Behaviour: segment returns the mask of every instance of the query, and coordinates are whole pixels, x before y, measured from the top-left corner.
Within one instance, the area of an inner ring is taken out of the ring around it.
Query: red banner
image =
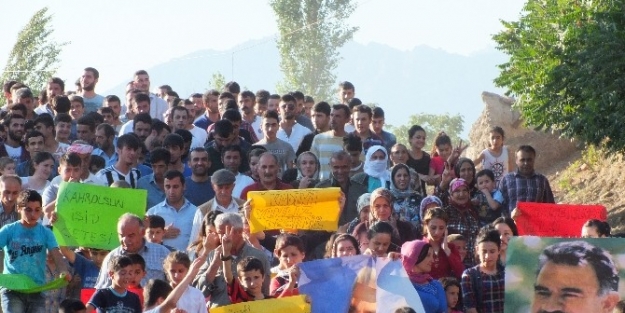
[[[521,214],[515,220],[520,235],[531,235],[545,237],[572,237],[577,238],[581,237],[581,230],[584,223],[590,219],[597,219],[603,221],[607,220],[607,212],[605,207],[601,205],[550,204],[548,203],[537,203],[521,202],[516,205]]]

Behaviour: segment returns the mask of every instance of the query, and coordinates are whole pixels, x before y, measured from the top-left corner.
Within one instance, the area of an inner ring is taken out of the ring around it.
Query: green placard
[[[10,290],[17,291],[23,293],[34,293],[61,288],[66,286],[69,282],[64,277],[56,279],[46,284],[40,286],[33,281],[29,276],[22,274],[0,274],[0,286]]]
[[[143,190],[124,188],[112,188],[87,184],[62,182],[59,188],[56,205],[57,219],[53,226],[53,232],[57,241],[60,246],[78,246],[111,250],[120,245],[117,235],[117,222],[120,216],[126,213],[133,213],[142,217],[145,213],[147,191]]]

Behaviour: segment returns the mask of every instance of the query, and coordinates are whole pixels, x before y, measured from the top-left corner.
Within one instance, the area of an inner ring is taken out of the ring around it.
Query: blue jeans
[[[2,311],[6,313],[45,313],[45,296],[41,293],[35,293],[29,294],[21,293],[2,288],[0,291],[0,298]]]

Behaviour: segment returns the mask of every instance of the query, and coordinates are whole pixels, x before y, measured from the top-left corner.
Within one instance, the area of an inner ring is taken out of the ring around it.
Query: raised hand
[[[243,212],[245,218],[249,221],[250,219],[252,207],[252,200],[250,199],[245,202],[241,208],[241,209]]]
[[[445,233],[441,244],[441,248],[445,253],[448,257],[451,253],[451,250],[450,250],[448,242],[447,241],[448,231],[446,228]]]
[[[176,238],[180,235],[180,229],[172,225],[174,224],[172,223],[165,227],[165,232],[164,237],[169,239]]]
[[[229,226],[226,226],[226,233],[221,235],[221,240],[222,252],[225,257],[229,256],[231,252],[233,245],[232,237],[233,235],[233,227]]]

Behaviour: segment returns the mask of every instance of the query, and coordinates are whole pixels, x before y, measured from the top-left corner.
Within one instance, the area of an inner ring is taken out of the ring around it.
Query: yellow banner
[[[336,231],[338,228],[338,221],[340,213],[339,201],[340,193],[340,188],[313,188],[309,189],[299,189],[264,191],[256,191],[248,193],[248,199],[252,199],[252,208],[250,218],[250,229],[252,233],[265,230],[289,229],[304,230],[315,230]]]
[[[310,304],[305,302],[305,296],[301,295],[299,296],[295,296],[282,298],[262,300],[241,303],[219,307],[210,309],[211,313],[311,313],[311,308]]]

